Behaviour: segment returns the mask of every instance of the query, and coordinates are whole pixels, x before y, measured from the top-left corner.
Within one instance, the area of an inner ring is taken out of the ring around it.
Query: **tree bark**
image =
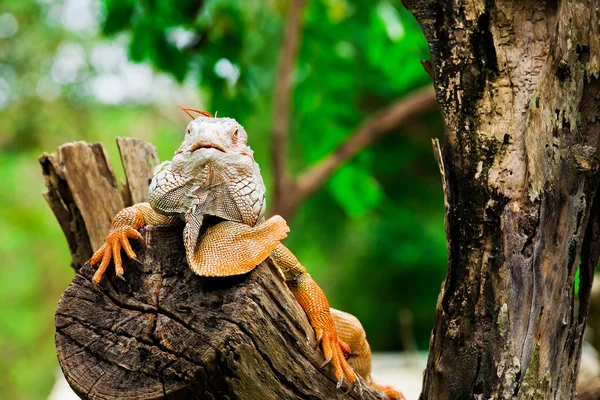
[[[497,0],[403,0],[420,23],[429,42],[434,69],[437,98],[446,123],[445,142],[440,157],[445,189],[448,272],[440,294],[421,399],[573,399],[593,273],[598,261],[598,210],[595,199],[598,182],[600,123],[600,41],[598,0],[529,1]],[[583,244],[580,269],[579,308],[575,298],[574,281]]]
[[[322,399],[362,398],[357,390],[348,395],[337,389],[331,367],[319,369],[324,359],[305,314],[285,284],[281,275],[270,262],[265,262],[248,274],[226,278],[204,278],[195,275],[187,266],[181,226],[157,228],[148,227],[142,231],[146,245],[132,243],[140,261],[124,260],[126,282],[116,279],[111,268],[99,286],[90,281],[95,269],[87,263],[78,268],[77,274],[61,298],[55,315],[57,356],[65,377],[76,393],[83,399]],[[123,203],[102,145],[77,142],[61,146],[57,153],[40,157],[49,190],[47,197],[78,259],[76,265],[91,256],[91,249],[96,248],[90,232],[99,230],[94,223],[105,226],[105,236],[112,216]],[[127,176],[123,198],[138,201],[144,200],[152,168],[158,161],[153,147],[141,141],[120,138],[119,147]],[[362,399],[380,399],[379,393],[365,387]]]

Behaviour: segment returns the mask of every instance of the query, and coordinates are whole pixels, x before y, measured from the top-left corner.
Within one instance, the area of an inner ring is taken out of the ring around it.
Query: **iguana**
[[[128,240],[142,238],[138,230],[147,225],[157,226],[174,224],[183,219],[185,223],[183,235],[188,265],[197,274],[203,276],[228,276],[247,273],[269,256],[282,272],[289,287],[308,317],[325,356],[323,367],[332,363],[337,381],[337,388],[341,388],[345,378],[349,383],[348,392],[352,390],[357,382],[356,372],[371,386],[381,391],[391,399],[404,399],[403,395],[392,387],[378,385],[371,380],[371,354],[364,330],[356,317],[329,307],[327,298],[299,261],[280,241],[286,237],[289,229],[283,217],[275,216],[265,220],[265,188],[259,168],[253,157],[253,152],[247,144],[247,133],[241,125],[231,118],[216,118],[204,111],[183,109],[200,113],[188,124],[184,140],[171,161],[163,163],[156,168],[149,189],[149,201],[122,209],[114,218],[105,243],[91,258],[90,264],[100,264],[92,280],[97,283],[101,281],[112,258],[117,277],[123,278],[121,248],[129,258],[137,258]],[[202,225],[209,217],[220,222],[207,227]],[[351,362],[355,369],[350,366],[346,358],[353,354]]]

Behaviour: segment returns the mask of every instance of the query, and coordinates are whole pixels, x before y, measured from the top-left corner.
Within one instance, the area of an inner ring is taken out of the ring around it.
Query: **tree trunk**
[[[594,202],[598,181],[600,125],[600,41],[598,0],[526,1],[500,0],[404,0],[419,21],[430,44],[437,98],[446,123],[445,143],[439,158],[445,187],[448,272],[438,300],[436,324],[431,337],[429,357],[421,399],[573,399],[593,273],[598,261],[598,204]],[[574,280],[581,254],[579,308],[575,299]]]
[[[195,275],[186,265],[181,226],[143,229],[146,246],[133,242],[139,262],[124,259],[126,283],[117,279],[110,269],[100,286],[90,281],[95,269],[83,261],[91,257],[91,249],[99,246],[95,239],[102,243],[114,214],[122,207],[146,199],[148,183],[157,160],[154,148],[139,140],[119,139],[119,148],[127,176],[121,197],[102,145],[79,142],[63,145],[52,155],[45,154],[40,158],[49,191],[46,196],[66,234],[78,272],[59,302],[55,318],[58,359],[67,381],[82,399],[322,399],[361,398],[357,390],[348,395],[337,389],[331,366],[320,370],[324,358],[305,315],[272,263],[265,262],[248,274],[226,278],[204,278]],[[365,387],[362,399],[379,399],[379,393]]]

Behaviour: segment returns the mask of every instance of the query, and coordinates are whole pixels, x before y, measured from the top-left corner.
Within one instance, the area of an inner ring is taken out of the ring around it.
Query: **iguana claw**
[[[319,348],[319,347],[321,343],[323,338],[322,334],[321,334],[319,335],[318,335],[316,339],[316,343],[314,347],[315,349]]]
[[[353,382],[350,383],[349,387],[345,392],[345,394],[350,394],[355,387],[356,386],[356,382],[359,382],[360,381],[357,378],[357,381]],[[362,395],[362,387],[359,383],[358,386],[361,389],[360,392]]]
[[[328,365],[329,365],[332,360],[331,356],[330,358],[326,359],[325,362],[324,361],[320,367],[322,369],[326,367]]]
[[[92,278],[93,282],[98,283],[102,280],[111,260],[113,260],[117,277],[123,279],[124,270],[122,266],[121,251],[122,249],[130,259],[136,259],[136,255],[129,242],[130,239],[140,240],[145,244],[141,235],[137,229],[144,227],[144,220],[143,216],[135,206],[122,209],[114,218],[105,242],[89,261],[92,266],[100,261],[100,265]]]
[[[139,265],[144,265],[142,261],[141,261],[136,257],[132,257],[131,260],[132,260]],[[144,240],[143,239],[141,240],[140,241],[144,247],[146,245]]]
[[[129,226],[112,229],[107,236],[106,243],[94,254],[90,260],[91,265],[101,262],[97,270],[92,279],[95,283],[99,283],[102,279],[112,258],[114,262],[116,276],[123,279],[124,270],[122,266],[121,249],[125,251],[126,254],[129,258],[137,260],[135,252],[133,251],[129,242],[130,239],[140,239],[142,236],[137,230]]]

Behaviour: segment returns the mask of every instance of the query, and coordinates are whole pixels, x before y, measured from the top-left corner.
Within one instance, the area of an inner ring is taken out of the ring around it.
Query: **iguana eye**
[[[236,144],[238,140],[238,128],[233,128],[233,129],[230,134],[231,139],[233,144]]]

